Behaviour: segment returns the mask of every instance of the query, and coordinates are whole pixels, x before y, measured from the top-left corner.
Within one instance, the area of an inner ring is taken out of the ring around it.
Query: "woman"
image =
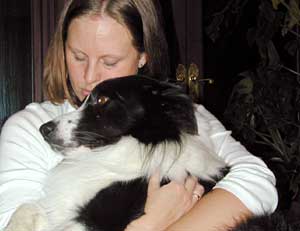
[[[58,164],[63,158],[59,153],[55,153],[44,141],[38,130],[40,125],[62,114],[75,110],[96,85],[106,79],[139,73],[164,79],[168,74],[168,63],[167,48],[161,27],[159,16],[152,0],[70,0],[66,4],[61,16],[57,29],[47,55],[44,76],[44,89],[49,101],[40,104],[34,103],[12,116],[3,127],[0,142],[0,228],[4,228],[7,224],[11,215],[19,205],[31,200],[36,200],[43,196],[43,185],[48,172]],[[254,214],[274,211],[277,204],[277,194],[274,186],[275,182],[274,176],[262,161],[248,153],[239,143],[235,141],[219,122],[202,106],[198,106],[196,111],[198,124],[207,128],[207,134],[214,144],[216,153],[232,167],[230,173],[222,180],[216,186],[213,190],[202,198],[203,189],[192,176],[186,179],[185,185],[172,182],[160,188],[157,174],[151,178],[148,190],[148,196],[144,215],[128,225],[127,230],[215,230],[233,226],[238,222]]]

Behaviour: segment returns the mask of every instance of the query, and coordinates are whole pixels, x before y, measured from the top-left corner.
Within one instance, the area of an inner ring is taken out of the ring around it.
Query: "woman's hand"
[[[184,184],[173,181],[167,184],[160,187],[160,180],[159,173],[155,173],[150,179],[148,189],[148,195],[145,207],[145,215],[130,223],[126,229],[126,231],[143,230],[163,230],[176,221],[192,208],[196,203],[202,196],[205,189],[198,183],[196,178],[191,176],[187,177]]]

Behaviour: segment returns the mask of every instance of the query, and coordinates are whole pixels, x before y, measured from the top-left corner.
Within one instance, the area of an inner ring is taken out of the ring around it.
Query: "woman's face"
[[[131,35],[127,28],[110,17],[106,16],[99,17],[93,16],[83,16],[72,20],[68,29],[68,34],[65,46],[66,62],[71,83],[77,97],[82,100],[86,97],[97,84],[107,79],[136,74],[139,68],[146,63],[146,55],[137,51],[133,45]]]

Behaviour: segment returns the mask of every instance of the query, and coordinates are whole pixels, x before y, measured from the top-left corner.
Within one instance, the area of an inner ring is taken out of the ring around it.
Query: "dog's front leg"
[[[47,220],[46,216],[43,211],[43,209],[36,204],[31,203],[33,204],[24,204],[19,207],[15,212],[11,218],[11,219],[8,225],[5,230],[6,231],[39,231],[44,230],[47,226]]]

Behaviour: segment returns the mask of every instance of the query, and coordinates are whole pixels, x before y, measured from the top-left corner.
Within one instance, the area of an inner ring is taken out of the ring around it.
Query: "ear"
[[[189,96],[185,93],[184,89],[179,86],[173,84],[165,83],[165,88],[160,92],[163,109],[164,113],[168,115],[180,130],[190,134],[194,135],[198,133],[197,123],[195,115],[195,110],[193,102]]]
[[[140,55],[140,58],[138,64],[138,68],[142,68],[147,62],[147,54],[144,52],[143,51]]]

